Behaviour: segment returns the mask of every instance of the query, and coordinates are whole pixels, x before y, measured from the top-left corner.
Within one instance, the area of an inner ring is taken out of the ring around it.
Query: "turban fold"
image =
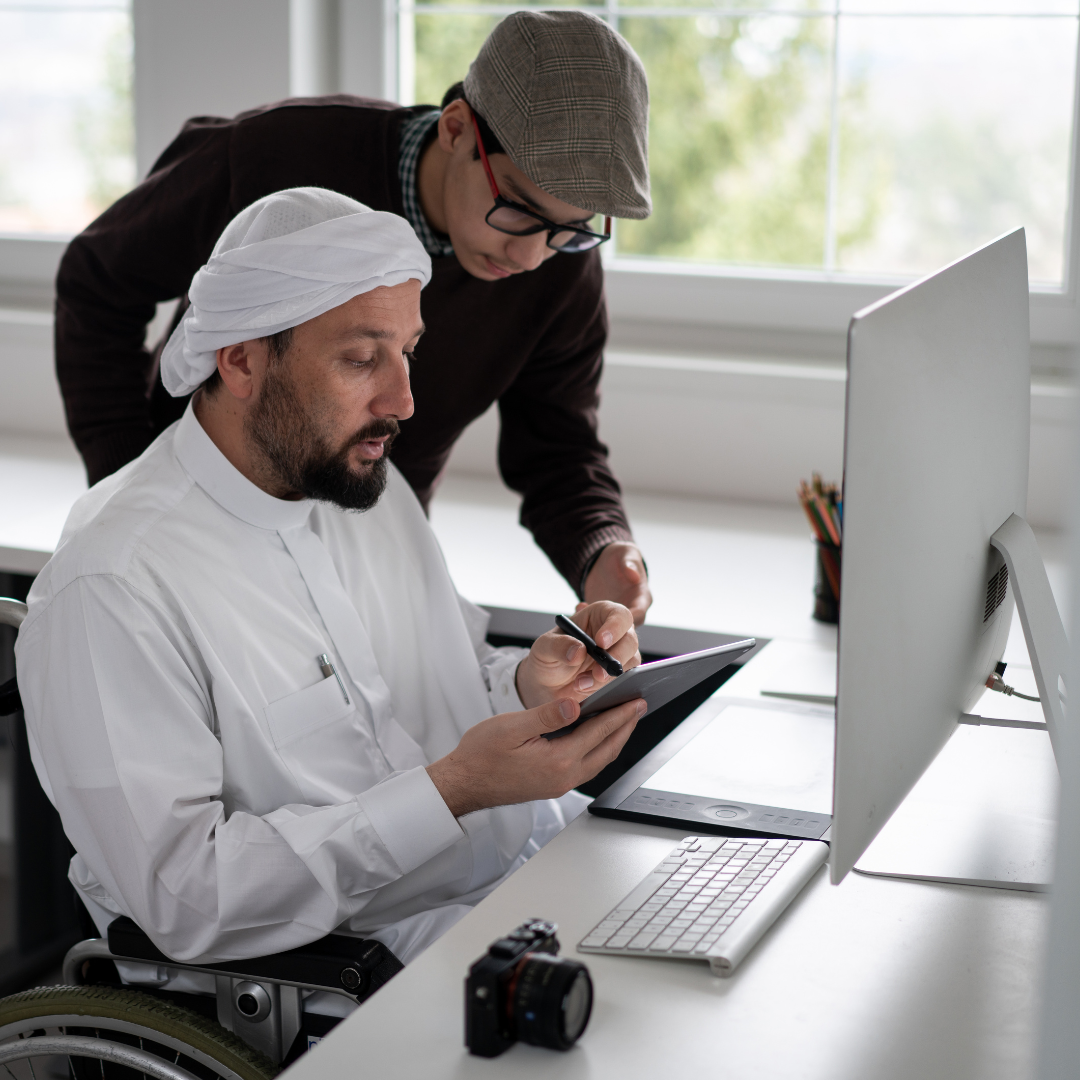
[[[431,274],[430,258],[406,220],[394,214],[376,211],[352,199],[326,189],[307,187],[284,190],[262,198],[234,217],[219,239],[207,263],[195,274],[189,292],[190,306],[166,344],[161,361],[162,382],[173,397],[191,393],[216,370],[216,350],[251,339],[266,337],[303,323],[379,286],[393,286],[414,278],[426,286]]]

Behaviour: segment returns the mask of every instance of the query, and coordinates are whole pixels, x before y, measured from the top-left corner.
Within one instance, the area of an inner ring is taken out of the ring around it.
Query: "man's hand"
[[[486,808],[559,797],[597,774],[618,755],[647,706],[643,698],[628,702],[593,717],[565,737],[548,740],[541,736],[573,722],[581,710],[576,702],[564,698],[524,712],[502,714],[482,721],[467,731],[454,751],[427,767],[428,773],[455,818]]]
[[[644,560],[639,549],[633,543],[611,543],[602,550],[586,578],[583,589],[584,598],[587,603],[603,600],[609,600],[622,605],[631,611],[636,625],[641,625],[652,602]]]
[[[516,685],[520,699],[528,709],[562,697],[580,701],[612,679],[587,653],[584,644],[555,628],[535,640],[528,656],[519,664],[516,674]],[[622,664],[625,670],[642,663],[631,613],[620,605],[605,601],[590,605],[578,604],[573,621]]]

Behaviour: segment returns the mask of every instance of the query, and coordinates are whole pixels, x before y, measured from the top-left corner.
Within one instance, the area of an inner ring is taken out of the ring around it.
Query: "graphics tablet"
[[[649,712],[654,711],[730,664],[757,645],[756,639],[750,638],[709,649],[639,665],[615,679],[582,701],[580,718],[567,726],[542,737],[549,739],[561,737],[568,734],[588,718],[623,703],[642,697],[647,703]]]

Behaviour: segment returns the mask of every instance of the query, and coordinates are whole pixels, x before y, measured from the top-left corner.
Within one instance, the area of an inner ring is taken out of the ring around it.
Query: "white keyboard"
[[[728,976],[828,857],[828,846],[824,842],[692,836],[686,838],[613,910],[577,945],[580,952],[708,960],[715,975]]]

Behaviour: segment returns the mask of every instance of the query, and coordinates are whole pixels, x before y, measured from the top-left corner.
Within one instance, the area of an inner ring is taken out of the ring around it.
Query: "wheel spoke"
[[[26,1060],[31,1074],[32,1080],[37,1080],[35,1071],[33,1065],[32,1058],[28,1057]]]
[[[15,1076],[11,1071],[10,1067],[5,1063],[4,1068],[5,1070],[12,1079],[13,1080],[18,1080]]]

